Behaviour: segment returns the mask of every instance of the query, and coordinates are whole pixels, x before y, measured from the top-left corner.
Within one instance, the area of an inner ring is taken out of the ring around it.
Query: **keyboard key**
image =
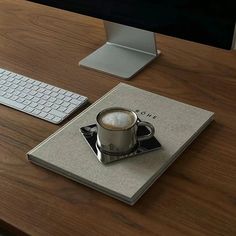
[[[58,94],[56,98],[59,99],[63,99],[65,96],[61,94]]]
[[[45,105],[45,106],[50,107],[54,104],[50,102],[47,102]]]
[[[26,88],[30,89],[31,87],[32,89],[33,85],[29,83],[27,83],[25,87]]]
[[[10,75],[9,73],[8,78],[14,77],[18,75],[17,74],[12,72],[10,72]]]
[[[53,87],[52,85],[47,85],[46,88],[50,90],[54,88]]]
[[[52,92],[51,95],[53,97],[57,97],[58,93],[54,92]]]
[[[21,91],[28,94],[31,90],[26,88],[25,88],[25,89]]]
[[[34,96],[28,95],[27,94],[26,99],[30,100],[34,98],[32,97]]]
[[[47,100],[53,103],[57,100],[55,99],[57,98],[51,97]]]
[[[14,91],[13,94],[17,96],[21,93],[18,91]]]
[[[32,102],[28,100],[25,100],[23,103],[23,104],[28,105]]]
[[[68,102],[63,102],[61,105],[65,107],[67,107],[71,104]]]
[[[9,88],[9,89],[5,91],[8,93],[13,93],[14,91],[14,89]]]
[[[52,120],[54,117],[54,115],[49,114],[44,118],[50,119],[48,120]]]
[[[54,109],[58,109],[60,106],[56,104],[53,104],[52,107]]]
[[[62,119],[59,117],[55,117],[54,116],[53,121],[57,123],[61,121]]]
[[[44,88],[39,88],[37,91],[42,93],[46,90]]]
[[[67,102],[71,101],[73,99],[70,97],[65,97],[63,100]]]
[[[3,86],[1,88],[2,91],[6,91],[8,88],[9,87]]]
[[[5,86],[9,87],[11,84],[11,83],[7,81],[6,83],[5,81]]]
[[[38,114],[40,115],[39,116],[44,118],[47,114],[48,113],[42,112]]]
[[[39,98],[40,98],[45,94],[41,93],[37,93],[35,96]]]
[[[61,100],[57,99],[55,102],[56,104],[60,105],[64,102]]]
[[[35,109],[32,111],[32,114],[37,115],[42,111]]]
[[[58,92],[60,89],[57,87],[55,87],[51,90],[54,92]]]
[[[21,79],[21,81],[27,82],[26,81],[28,80],[28,78],[23,76]]]
[[[26,106],[24,109],[24,111],[31,113],[31,112],[35,109],[28,106]]]
[[[5,75],[10,75],[12,73],[10,71],[6,71],[2,73]]]
[[[72,96],[74,94],[72,92],[68,91],[66,93],[67,96]]]
[[[48,113],[51,109],[52,108],[46,107],[45,107],[41,110]]]
[[[32,89],[36,91],[40,88],[39,87],[34,85],[33,87],[32,85]]]
[[[37,103],[40,99],[36,97],[35,97],[31,100]]]
[[[87,99],[87,97],[81,96],[78,98],[78,100],[83,101]]]
[[[44,95],[42,98],[42,99],[47,100],[51,97],[47,95]]]
[[[42,83],[38,81],[34,81],[33,84],[38,86],[39,85]]]
[[[0,90],[0,96],[2,96],[7,93],[5,92]]]
[[[45,90],[44,94],[47,95],[49,95],[53,92],[49,90]]]
[[[18,96],[23,98],[27,96],[27,94],[22,92],[23,93],[19,93],[21,94]]]
[[[5,75],[1,75],[1,80],[7,80],[8,78],[9,77]]]
[[[48,85],[46,83],[42,83],[38,86],[44,88]]]
[[[76,107],[76,105],[72,105],[72,104],[67,108],[68,109],[64,112],[69,113],[75,109]]]
[[[36,109],[42,110],[44,107],[45,106],[38,104],[40,105],[37,105]]]
[[[80,96],[76,94],[73,94],[71,97],[75,99],[78,99]]]
[[[19,85],[13,84],[11,86],[12,89],[16,89],[18,86]]]
[[[45,100],[41,99],[41,101],[40,99],[38,103],[42,105],[43,105],[47,102]]]
[[[30,78],[28,78],[27,83],[33,84],[34,82],[34,80]]]
[[[67,108],[62,106],[58,108],[59,111],[64,112]]]
[[[73,99],[69,102],[75,105],[82,103],[81,102],[81,101],[74,99]]]
[[[16,75],[15,77],[16,79],[20,79],[24,76],[20,75]]]
[[[13,94],[7,93],[3,96],[6,98],[10,98],[12,95]]]
[[[48,112],[51,114],[57,116],[61,118],[65,116],[65,114],[59,111],[52,109],[52,110]]]
[[[19,98],[18,97],[17,102],[22,103],[26,100],[23,98]]]
[[[9,98],[12,100],[17,100],[18,98],[18,96],[13,95]]]
[[[37,94],[37,92],[33,90],[32,90],[28,93],[33,96]]]
[[[18,84],[21,86],[25,86],[26,84],[26,82],[22,81]]]
[[[0,96],[0,103],[11,106],[12,107],[14,107],[21,110],[25,108],[25,105],[21,103],[14,101],[13,101],[2,96]]]
[[[17,90],[21,91],[25,88],[24,87],[20,86],[18,86]]]
[[[14,81],[14,78],[10,77],[9,76],[7,80],[10,82]]]
[[[67,91],[63,89],[60,89],[58,92],[58,93],[63,94],[65,94]]]
[[[31,102],[27,100],[27,102],[29,102],[31,107],[35,108],[38,104],[34,102]],[[24,102],[23,101],[23,103],[24,103]],[[27,103],[27,105],[28,105],[28,104]]]

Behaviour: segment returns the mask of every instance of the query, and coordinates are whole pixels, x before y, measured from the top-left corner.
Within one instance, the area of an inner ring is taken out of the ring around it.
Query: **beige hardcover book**
[[[131,205],[133,205],[155,181],[168,167],[206,127],[213,119],[214,113],[189,105],[125,84],[121,83],[114,88],[63,127],[37,146],[27,154],[29,160],[36,164],[60,174],[66,177],[88,186]],[[118,106],[127,108],[136,111],[141,120],[151,122],[154,126],[156,131],[155,136],[162,145],[161,149],[138,156],[105,165],[99,162],[85,140],[80,131],[80,128],[95,123],[96,116],[101,110],[113,106]]]

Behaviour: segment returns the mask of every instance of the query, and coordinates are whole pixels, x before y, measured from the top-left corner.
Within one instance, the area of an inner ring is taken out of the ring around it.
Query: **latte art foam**
[[[110,111],[106,112],[99,117],[99,123],[105,128],[117,130],[124,129],[131,127],[134,123],[135,122],[135,118],[133,114],[132,113],[128,111],[118,110],[113,110],[115,111]]]

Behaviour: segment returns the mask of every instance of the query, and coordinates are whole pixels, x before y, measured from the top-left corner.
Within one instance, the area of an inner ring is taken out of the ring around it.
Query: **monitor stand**
[[[110,22],[104,21],[104,25],[106,32],[107,38],[107,42],[103,46],[99,48],[94,52],[79,62],[79,65],[97,70],[120,77],[124,79],[129,79],[142,69],[159,55],[161,51],[157,51],[156,48],[155,36],[153,32],[146,31],[128,26]]]
[[[236,50],[236,25],[235,23],[234,33],[232,43],[232,49],[235,50]]]

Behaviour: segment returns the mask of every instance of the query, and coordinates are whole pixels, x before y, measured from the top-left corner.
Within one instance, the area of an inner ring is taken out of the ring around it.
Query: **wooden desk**
[[[81,185],[29,163],[24,156],[27,152],[59,128],[60,126],[54,125],[4,106],[0,106],[0,224],[5,230],[19,234],[44,235],[236,235],[236,127],[236,52],[223,50],[160,35],[157,35],[157,43],[163,54],[128,83],[135,86],[184,102],[216,112],[215,120],[149,190],[144,195],[135,206],[131,207],[91,189]],[[79,60],[83,58],[103,43],[105,38],[102,21],[88,17],[23,1],[0,0],[0,67],[11,70],[48,83],[89,96],[91,104],[121,81],[117,78],[77,66]]]

